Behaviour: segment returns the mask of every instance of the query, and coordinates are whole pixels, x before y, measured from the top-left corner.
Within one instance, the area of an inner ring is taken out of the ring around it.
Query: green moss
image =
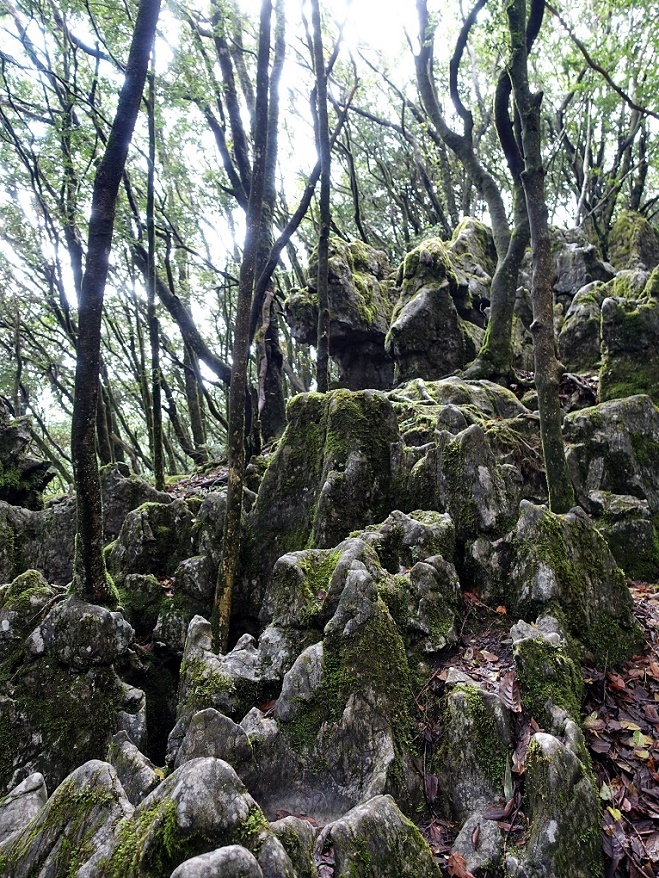
[[[5,611],[17,613],[17,619],[14,623],[16,630],[16,640],[22,640],[35,627],[43,613],[43,608],[48,605],[56,593],[51,588],[39,572],[32,570],[28,570],[15,579],[5,591],[0,600],[0,605]],[[6,660],[6,655],[0,666],[0,678],[2,678],[3,670]]]
[[[6,495],[11,496],[14,492],[19,490],[22,486],[22,480],[19,471],[14,468],[5,468],[4,464],[0,460],[0,499]]]
[[[605,337],[604,353],[600,375],[600,398],[604,401],[644,393],[649,394],[655,403],[659,403],[659,364],[653,355],[657,341],[656,337],[657,311],[659,304],[654,298],[650,303],[642,304],[617,301],[615,316]]]
[[[270,825],[260,808],[257,806],[250,810],[248,817],[241,825],[239,829],[239,834],[240,844],[253,852],[259,848],[262,842],[263,838],[271,833]]]
[[[616,220],[610,232],[608,244],[609,258],[615,267],[619,269],[630,267],[643,260],[646,250],[656,250],[657,234],[647,219],[640,213],[633,211],[623,211]]]
[[[558,618],[567,633],[586,649],[599,667],[617,665],[634,653],[642,641],[640,631],[633,618],[631,598],[622,572],[616,567],[610,568],[604,563],[608,550],[602,536],[586,522],[573,522],[569,527],[578,547],[577,555],[567,539],[562,517],[544,511],[536,521],[531,563],[543,562],[554,571],[560,584],[560,598],[544,602],[525,603],[523,608],[527,618],[535,618],[540,612],[547,612]],[[606,610],[598,609],[601,599],[595,592],[597,582],[603,575],[609,579],[609,601],[616,611],[615,619]]]
[[[21,666],[15,673],[7,690],[15,704],[16,712],[20,719],[18,727],[13,727],[7,717],[0,719],[0,788],[10,783],[14,759],[19,755],[26,761],[40,753],[46,754],[49,761],[58,766],[63,777],[83,762],[96,758],[103,759],[111,736],[116,730],[117,714],[122,698],[120,683],[112,669],[99,667],[86,674],[70,674],[55,661],[45,660]],[[30,737],[25,741],[24,729],[32,731]],[[19,754],[16,747],[19,740],[22,748]]]
[[[44,815],[38,815],[22,832],[17,842],[11,848],[5,860],[5,867],[16,868],[40,836],[57,835],[61,837],[60,844],[52,848],[51,852],[54,856],[49,873],[64,878],[72,878],[94,852],[93,845],[94,836],[107,819],[104,810],[117,800],[112,790],[91,785],[79,790],[73,780],[68,780],[61,785],[47,805]],[[94,811],[99,811],[99,821],[90,824],[89,817]],[[36,874],[41,863],[34,869]],[[61,832],[66,826],[66,833]]]
[[[309,603],[305,610],[303,623],[307,627],[312,628],[319,624],[325,596],[328,590],[331,579],[342,552],[336,551],[314,550],[299,558],[299,566],[305,574],[304,591]],[[295,576],[294,587],[299,585]]]
[[[448,508],[459,532],[464,535],[472,535],[477,532],[479,524],[478,510],[471,491],[471,486],[466,484],[466,477],[464,456],[462,447],[458,441],[453,440],[445,444],[441,452],[441,466],[448,475],[447,481],[449,488]]]
[[[145,574],[140,577],[139,581],[131,580],[131,588],[126,588],[124,579],[124,586],[118,589],[120,605],[124,608],[126,617],[135,630],[138,636],[147,635],[153,630],[164,603],[169,603],[168,599],[164,594],[162,586],[155,576]]]
[[[357,302],[357,307],[359,316],[362,322],[369,326],[373,324],[379,315],[378,303],[373,300],[372,281],[369,284],[369,279],[363,275],[354,272],[352,276],[354,286],[358,295]]]
[[[473,722],[474,728],[474,734],[471,742],[474,748],[475,756],[479,766],[496,790],[501,790],[509,758],[508,750],[502,742],[499,728],[492,710],[488,707],[483,698],[483,692],[478,686],[461,684],[455,687],[455,691],[461,693],[467,701],[468,707],[468,713]]]
[[[576,874],[582,875],[586,864],[592,878],[601,878],[603,871],[603,856],[601,838],[601,825],[597,808],[597,790],[588,754],[584,746],[579,756],[579,769],[576,778],[573,774],[571,754],[554,753],[549,757],[545,757],[541,745],[533,739],[528,748],[525,761],[526,768],[525,807],[532,820],[530,847],[534,847],[534,839],[545,833],[547,824],[552,820],[556,825],[555,839],[552,844],[542,843],[543,861],[550,873],[568,878]],[[575,863],[579,863],[579,871],[575,874]],[[564,782],[565,776],[570,778],[569,785]],[[547,796],[547,790],[552,790],[552,797]]]
[[[422,287],[431,285],[438,287],[447,282],[451,291],[455,292],[458,288],[458,280],[453,267],[446,244],[440,238],[428,238],[406,256],[398,272],[397,284],[401,289],[401,295],[393,310],[391,322],[395,321],[405,305],[411,300]]]
[[[659,466],[659,443],[648,438],[647,434],[641,433],[630,432],[629,437],[637,460],[640,465],[648,469],[654,473]]]
[[[430,631],[428,637],[429,642],[434,645],[449,643],[449,636],[454,627],[455,619],[455,615],[449,607],[443,602],[437,602],[433,604],[428,603],[426,606],[426,614],[429,618],[430,622]]]
[[[176,817],[177,804],[166,798],[122,823],[119,828],[118,841],[110,858],[99,865],[99,873],[108,878],[160,878],[171,873],[181,862],[216,846],[216,841],[196,831],[184,833],[179,826]]]
[[[16,755],[16,730],[12,725],[6,707],[0,713],[0,789],[7,789],[12,779],[14,768],[14,759]]]
[[[20,569],[20,562],[18,550],[16,533],[14,528],[4,515],[0,520],[0,560],[3,569],[9,573],[8,579]]]
[[[204,662],[200,660],[192,660],[182,662],[180,674],[181,679],[187,682],[187,691],[185,701],[179,702],[178,715],[192,714],[210,707],[216,706],[215,700],[219,696],[231,696],[235,694],[236,688],[233,678],[220,673],[210,674]]]
[[[320,593],[324,593],[327,589],[338,562],[341,556],[341,552],[336,550],[330,551],[319,550],[300,558],[299,565],[305,574],[306,584],[311,595],[315,597]]]
[[[378,583],[378,591],[399,631],[406,632],[408,615],[407,598],[410,587],[409,577],[403,574],[398,574],[391,576],[381,577]]]
[[[350,696],[375,692],[392,727],[396,755],[398,759],[408,756],[413,746],[416,730],[412,716],[413,694],[409,669],[403,643],[384,604],[379,603],[379,610],[348,638],[325,636],[322,681],[313,697],[283,728],[297,752],[313,752],[317,747],[317,739],[320,728],[324,723],[335,724],[340,721]]]
[[[574,721],[579,722],[581,701],[583,690],[583,677],[580,669],[568,654],[563,646],[552,644],[541,638],[530,638],[516,643],[514,651],[521,698],[525,709],[545,728],[550,728],[552,723],[551,716],[546,707],[548,701],[565,710]]]

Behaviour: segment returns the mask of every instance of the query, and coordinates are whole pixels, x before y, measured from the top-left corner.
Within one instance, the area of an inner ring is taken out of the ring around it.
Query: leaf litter
[[[634,603],[634,613],[645,634],[646,648],[616,670],[601,671],[587,665],[584,669],[586,692],[583,707],[583,727],[598,787],[602,818],[602,840],[605,859],[605,878],[659,878],[659,586],[628,580]],[[425,755],[416,767],[423,776],[429,815],[421,829],[444,875],[470,878],[464,859],[451,849],[459,828],[436,810],[440,780],[428,770],[432,756],[441,743],[441,720],[439,704],[447,686],[452,682],[471,682],[490,692],[497,693],[512,715],[514,746],[510,767],[508,796],[487,809],[483,816],[496,822],[505,836],[507,850],[525,843],[529,824],[523,811],[524,769],[526,752],[533,734],[541,729],[536,720],[523,711],[514,668],[506,607],[488,608],[473,591],[463,594],[466,622],[457,645],[439,655],[436,669],[418,695],[419,727]]]
[[[637,620],[644,630],[646,646],[642,654],[633,657],[615,671],[599,671],[593,668],[585,668],[586,685],[584,731],[598,784],[602,808],[604,853],[607,861],[606,878],[652,878],[659,873],[659,587],[629,580]]]

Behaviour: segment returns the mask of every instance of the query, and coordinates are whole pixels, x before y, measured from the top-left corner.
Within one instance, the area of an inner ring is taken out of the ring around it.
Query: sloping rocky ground
[[[0,872],[9,876],[299,876],[518,876],[651,875],[656,863],[656,622],[654,588],[626,582],[659,580],[659,412],[653,401],[651,330],[655,284],[651,230],[614,251],[630,267],[603,265],[585,241],[556,236],[559,343],[584,284],[613,284],[599,305],[600,380],[607,399],[596,405],[597,370],[567,376],[562,386],[568,459],[579,505],[562,517],[547,511],[533,391],[521,380],[513,390],[449,375],[470,357],[468,339],[478,339],[492,266],[485,230],[467,221],[449,245],[427,241],[409,256],[391,288],[381,258],[343,247],[334,254],[334,291],[342,289],[340,329],[344,339],[381,346],[402,381],[393,390],[358,389],[365,359],[346,381],[353,388],[296,397],[289,406],[287,431],[272,452],[251,463],[245,497],[243,553],[230,652],[218,656],[211,650],[209,616],[221,545],[225,498],[221,465],[159,495],[120,466],[104,471],[107,561],[123,602],[116,613],[69,597],[73,502],[69,499],[31,510],[0,502],[0,636]],[[615,343],[604,326],[625,270],[635,272],[634,293],[618,311],[637,328]],[[518,299],[518,366],[527,363],[524,289]],[[393,296],[400,296],[384,321],[373,319]],[[390,327],[367,334],[368,321]]]

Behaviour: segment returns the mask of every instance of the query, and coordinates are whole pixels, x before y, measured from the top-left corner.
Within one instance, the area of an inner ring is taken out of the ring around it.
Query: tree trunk
[[[203,408],[203,401],[197,379],[197,364],[194,360],[196,356],[185,343],[183,356],[184,374],[184,383],[188,413],[194,446],[197,457],[197,465],[203,465],[208,462],[209,457],[206,445],[206,432]]]
[[[160,7],[160,0],[141,0],[138,11],[121,93],[105,152],[95,176],[88,239],[87,258],[78,302],[79,324],[71,446],[77,502],[77,525],[73,587],[74,591],[90,601],[112,603],[116,601],[116,594],[106,572],[103,554],[103,521],[101,488],[96,453],[96,415],[98,402],[102,308],[111,248],[117,196],[141,100]]]
[[[538,397],[541,436],[546,473],[550,509],[557,513],[566,513],[574,504],[574,494],[566,463],[561,427],[561,417],[558,391],[562,368],[556,356],[553,323],[553,275],[544,180],[545,176],[541,152],[541,93],[531,94],[528,81],[527,31],[537,33],[544,10],[544,0],[532,0],[528,29],[526,18],[526,0],[511,0],[507,8],[512,53],[510,71],[514,94],[521,121],[525,169],[522,177],[529,219],[533,255],[532,290],[533,322],[531,328],[534,346],[535,381]]]
[[[227,646],[234,589],[240,554],[243,483],[245,464],[245,414],[247,371],[250,343],[250,315],[255,281],[260,235],[262,205],[264,193],[268,113],[268,72],[270,41],[271,0],[263,0],[260,17],[253,158],[249,201],[246,219],[245,241],[240,273],[233,348],[229,406],[228,448],[229,464],[227,499],[222,552],[211,620],[214,648],[224,652]]]
[[[148,167],[147,196],[148,281],[147,286],[147,315],[150,345],[151,361],[152,440],[155,486],[157,490],[163,491],[165,486],[161,389],[160,352],[159,327],[156,306],[156,296],[155,292],[156,278],[155,205],[155,158],[156,152],[155,133],[155,84],[154,57],[152,53],[152,68],[149,74],[148,103],[149,152]]]
[[[274,214],[277,196],[276,186],[279,116],[279,85],[286,55],[285,6],[284,0],[277,0],[274,11],[274,51],[270,82],[264,196],[260,246],[256,272],[258,278],[268,263],[268,259],[272,251]],[[281,367],[282,359],[278,338],[278,329],[274,297],[267,296],[270,301],[268,309],[266,335],[261,350],[265,360],[259,364],[259,374],[263,376],[263,403],[261,407],[261,388],[259,388],[259,412],[263,441],[268,441],[282,434],[286,424],[286,408]]]
[[[110,437],[111,430],[109,428],[109,415],[106,398],[101,384],[99,390],[97,412],[97,422],[96,426],[97,436],[97,450],[98,456],[102,465],[112,464],[113,460],[112,449]]]
[[[319,208],[320,216],[318,247],[317,285],[318,307],[317,344],[317,388],[319,392],[326,392],[328,388],[329,368],[329,338],[330,322],[328,284],[329,234],[331,221],[330,202],[330,183],[331,159],[327,102],[327,75],[324,59],[319,4],[319,0],[312,0],[311,5],[313,37],[314,62],[316,77],[316,139],[321,168]]]

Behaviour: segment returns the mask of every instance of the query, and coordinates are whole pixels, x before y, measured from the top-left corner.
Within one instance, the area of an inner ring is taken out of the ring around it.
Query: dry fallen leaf
[[[474,878],[473,873],[467,870],[465,858],[461,854],[454,852],[450,854],[448,861],[448,874],[457,878]]]
[[[521,713],[522,709],[521,700],[519,692],[519,688],[513,671],[505,674],[502,678],[499,685],[499,695],[505,706],[514,713]]]
[[[494,663],[499,662],[499,656],[485,649],[480,650],[480,654],[485,661]]]

